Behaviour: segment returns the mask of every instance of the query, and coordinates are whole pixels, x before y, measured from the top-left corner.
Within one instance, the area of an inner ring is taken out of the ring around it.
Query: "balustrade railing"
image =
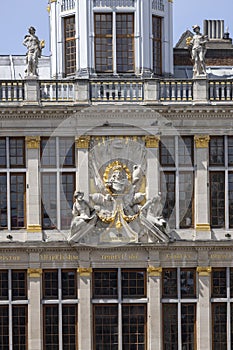
[[[55,81],[57,82],[51,81],[40,81],[40,97],[41,101],[49,102],[50,101],[63,102],[74,101],[75,97],[75,93],[74,84],[73,82],[69,82],[63,81],[65,82]]]
[[[62,13],[64,11],[71,10],[75,8],[75,4],[76,0],[62,0],[61,9]]]
[[[95,7],[133,7],[135,2],[135,0],[94,0],[93,5]]]
[[[164,1],[162,0],[152,0],[152,9],[155,10],[164,11]]]
[[[193,82],[191,81],[186,81],[166,80],[164,81],[160,81],[160,88],[159,99],[162,101],[169,101],[173,102],[175,101],[179,102],[180,101],[184,102],[187,101],[191,101],[193,98]]]
[[[210,81],[209,84],[209,100],[212,101],[233,101],[233,83],[232,79],[231,81],[226,80],[224,81]]]
[[[144,86],[142,82],[132,81],[119,82],[111,81],[112,82],[107,81],[101,82],[91,82],[91,101],[96,102],[103,102],[110,101],[119,102],[123,102],[142,101],[144,92],[143,90]]]
[[[24,99],[25,94],[24,93],[24,82],[22,81],[0,81],[0,102],[12,102],[23,101]]]

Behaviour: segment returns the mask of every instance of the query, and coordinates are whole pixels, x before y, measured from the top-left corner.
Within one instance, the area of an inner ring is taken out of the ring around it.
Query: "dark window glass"
[[[6,270],[1,270],[0,273],[0,300],[7,300],[8,298],[8,271]]]
[[[193,164],[193,138],[188,136],[178,137],[178,151],[179,165],[182,166],[192,166]]]
[[[6,138],[0,138],[0,167],[5,168],[7,164],[6,163]]]
[[[22,271],[14,270],[12,272],[12,294],[13,300],[16,300],[27,299],[27,275],[26,271]]]
[[[25,227],[25,191],[26,193],[25,184],[25,174],[20,174],[12,173],[10,176],[10,183],[11,189],[10,187],[11,207],[11,227],[14,228],[20,228]]]
[[[180,172],[179,177],[179,212],[180,224],[180,228],[187,228],[192,227],[193,221],[193,187],[194,181],[193,176],[193,172]]]
[[[52,270],[50,271],[44,271],[43,274],[43,298],[48,299],[57,299],[58,297],[58,271],[56,270]]]
[[[178,348],[178,317],[177,304],[163,304],[163,350],[177,350]]]
[[[163,298],[177,298],[177,270],[175,269],[163,269],[163,290],[162,292]]]
[[[12,311],[13,340],[13,350],[26,350],[27,348],[27,306],[18,306],[14,305]]]
[[[175,172],[166,172],[168,171],[161,173],[161,187],[162,199],[162,203],[164,203],[163,212],[163,217],[167,220],[169,220],[169,226],[171,227],[175,227]]]
[[[117,270],[95,270],[93,276],[93,297],[96,298],[117,298],[118,293],[117,286],[118,286],[117,281]]]
[[[100,13],[95,15],[95,62],[96,72],[113,72],[113,55],[112,32],[112,14],[104,14]]]
[[[212,311],[213,317],[212,315],[213,325],[213,330],[212,334],[213,338],[213,350],[216,350],[227,349],[227,304],[225,303],[212,303]]]
[[[9,309],[8,305],[6,306],[1,305],[0,308],[0,349],[3,350],[9,350],[9,314]]]
[[[213,269],[212,274],[212,297],[216,297],[218,298],[223,297],[223,298],[227,296],[226,279],[226,269],[224,268],[218,269]]]
[[[230,309],[231,307],[230,314],[231,329],[231,349],[233,349],[233,305],[231,302]]]
[[[231,174],[229,171],[228,176],[228,196],[229,204],[228,202],[229,208],[229,226],[232,227],[233,227],[233,175],[232,171]]]
[[[233,166],[233,137],[231,136],[229,136],[228,139],[228,164],[229,166]]]
[[[210,138],[209,151],[210,154],[209,159],[210,165],[215,166],[220,165],[218,166],[224,165],[224,137],[222,136],[220,137],[212,137]]]
[[[162,73],[162,18],[157,16],[152,16],[152,32],[153,52],[153,72],[157,75],[161,75]]]
[[[195,269],[182,269],[180,273],[181,292],[181,297],[184,298],[192,298],[196,297],[196,287],[195,289],[196,281],[196,273]]]
[[[146,350],[146,305],[124,305],[122,311],[122,326],[123,330],[122,333],[123,342],[122,340],[123,346],[123,350],[128,350],[135,349]]]
[[[64,17],[64,31],[65,51],[65,72],[66,76],[75,74],[76,70],[76,41],[75,37],[76,33],[75,26],[75,16],[70,16],[68,17]]]
[[[194,304],[182,304],[181,307],[181,322],[182,342],[182,349],[196,350],[195,349],[195,333],[196,313],[196,305]]]
[[[7,175],[5,174],[0,174],[0,227],[2,228],[6,228],[7,226]]]
[[[210,185],[211,207],[211,226],[214,227],[223,227],[225,224],[225,176],[224,172],[210,172]]]
[[[77,306],[71,305],[63,305],[62,308],[62,325],[63,345],[63,350],[75,350],[77,349],[76,345],[77,341],[77,312]]]
[[[25,167],[25,139],[23,138],[10,138],[9,142],[10,152],[10,166],[11,168],[18,167]]]
[[[62,298],[65,299],[69,299],[76,298],[77,296],[77,284],[76,275],[76,271],[74,270],[67,271],[63,270],[62,273]]]
[[[44,349],[55,350],[59,350],[59,339],[58,310],[58,305],[44,305]]]
[[[230,268],[230,297],[233,298],[233,268]]]
[[[123,14],[118,12],[116,15],[116,48],[117,68],[117,72],[121,73],[132,72],[134,71],[134,15],[127,13]]]
[[[160,161],[161,165],[166,166],[175,166],[175,138],[173,137],[167,137],[162,139],[161,138],[160,147]]]
[[[145,271],[122,270],[122,297],[125,298],[131,298],[135,297],[138,298],[142,297],[146,297],[146,275]]]
[[[72,218],[73,196],[73,195],[75,188],[75,173],[62,173],[61,178],[60,197],[60,201],[61,217],[60,215],[61,221],[61,227],[62,229],[66,229],[70,228],[70,226]]]
[[[75,151],[74,142],[73,138],[64,138],[60,137],[59,140],[59,151],[60,163],[60,167],[74,167],[75,165]]]
[[[56,228],[57,224],[57,178],[55,173],[42,173],[42,224],[43,228],[51,229]]]
[[[94,341],[95,349],[112,350],[118,350],[118,305],[94,305]]]
[[[56,139],[54,138],[41,138],[41,166],[44,167],[55,167],[56,165]]]

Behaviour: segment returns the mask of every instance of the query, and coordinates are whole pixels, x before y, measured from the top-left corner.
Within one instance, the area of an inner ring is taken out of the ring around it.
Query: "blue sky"
[[[49,17],[46,9],[47,5],[47,0],[1,0],[0,11],[0,55],[5,54],[20,54],[24,55],[26,50],[22,43],[24,36],[27,32],[28,27],[33,26],[36,28],[39,39],[45,39],[46,46],[42,53],[49,56]],[[225,19],[225,26],[229,27],[230,36],[233,37],[233,0],[197,0],[193,1],[189,0],[174,0],[173,4],[174,14],[174,46],[181,34],[187,29],[191,29],[193,24],[198,24],[202,27],[204,19]]]

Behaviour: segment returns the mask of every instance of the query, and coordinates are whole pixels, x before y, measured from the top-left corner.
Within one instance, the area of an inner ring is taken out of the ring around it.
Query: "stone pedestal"
[[[25,77],[25,101],[27,102],[34,103],[32,102],[38,103],[40,99],[39,83],[38,78],[37,76],[27,76],[29,77]]]
[[[151,79],[153,80],[146,80],[144,84],[144,102],[148,103],[153,102],[159,101],[159,80],[155,79]]]
[[[208,80],[206,76],[204,74],[203,76],[195,77],[193,80],[193,102],[198,102],[203,103],[208,102],[208,97],[209,99],[208,92]]]

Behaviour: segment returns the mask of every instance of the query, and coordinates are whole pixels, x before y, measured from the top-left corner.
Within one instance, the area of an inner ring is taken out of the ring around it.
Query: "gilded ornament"
[[[28,149],[38,149],[40,146],[40,136],[26,136],[26,144]]]
[[[162,273],[162,267],[158,267],[150,266],[147,269],[148,275],[151,277],[160,277]]]
[[[194,138],[195,144],[197,149],[198,148],[208,148],[209,143],[210,139],[210,136],[208,135],[195,135]]]
[[[27,271],[30,278],[39,278],[42,274],[42,269],[40,268],[28,268],[28,270]]]
[[[38,233],[42,232],[42,228],[41,225],[34,225],[30,224],[28,225],[27,226],[27,232],[30,233],[34,233],[38,232]]]
[[[81,136],[77,138],[76,138],[75,142],[76,144],[76,148],[88,149],[89,147],[90,140],[90,136]]]
[[[145,136],[145,146],[148,148],[158,148],[159,146],[160,137],[156,136],[149,135]]]
[[[78,273],[79,273],[81,277],[90,277],[90,276],[92,273],[92,268],[88,267],[90,268],[79,267],[81,268],[78,268]]]
[[[210,225],[208,224],[196,224],[195,227],[196,231],[210,231],[211,229]]]
[[[212,268],[209,266],[206,267],[200,266],[197,267],[197,271],[199,274],[199,276],[209,276],[211,274]]]

